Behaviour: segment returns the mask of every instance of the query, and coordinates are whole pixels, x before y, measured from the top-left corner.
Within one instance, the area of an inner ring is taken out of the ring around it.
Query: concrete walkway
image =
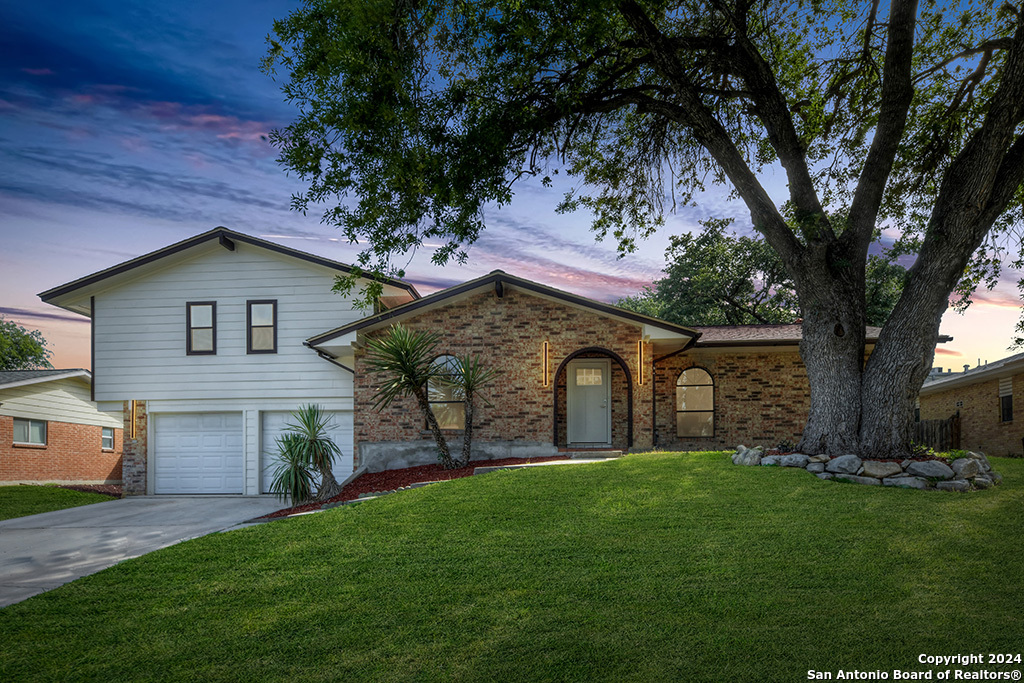
[[[250,497],[188,496],[143,496],[111,501],[8,520],[0,521],[0,607],[4,607],[118,563],[179,542],[236,526],[246,521],[280,509],[283,503],[271,496]]]

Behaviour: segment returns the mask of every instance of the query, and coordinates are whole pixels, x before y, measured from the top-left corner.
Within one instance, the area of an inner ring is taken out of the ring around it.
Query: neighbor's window
[[[248,326],[247,345],[247,352],[251,354],[256,353],[277,353],[277,300],[247,301],[247,322]]]
[[[676,396],[677,412],[676,416],[677,426],[677,436],[682,437],[714,437],[714,386],[710,373],[700,368],[694,367],[681,372],[677,380]]]
[[[1012,385],[1012,378],[1004,378],[999,380],[998,388],[999,390],[999,398],[1000,416],[1002,422],[1011,422],[1013,418]]]
[[[187,355],[214,355],[216,351],[216,302],[211,302],[186,302],[187,348]]]
[[[42,420],[13,418],[13,442],[17,444],[40,445],[46,445],[47,439],[47,422]]]
[[[102,427],[101,446],[102,450],[114,450],[114,428],[110,427]]]
[[[454,356],[446,355],[433,360],[434,365],[440,367],[442,372],[441,376],[431,380],[428,384],[428,399],[431,409],[441,429],[465,429],[465,405],[461,388],[455,381],[457,370],[457,361]]]

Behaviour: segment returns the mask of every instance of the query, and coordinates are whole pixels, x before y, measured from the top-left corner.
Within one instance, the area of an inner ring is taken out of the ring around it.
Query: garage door
[[[262,444],[261,461],[263,465],[262,492],[269,493],[274,471],[280,461],[276,442],[287,424],[293,421],[291,413],[286,411],[262,413]],[[351,474],[353,469],[353,421],[351,411],[326,411],[329,418],[328,430],[331,440],[339,446],[342,455],[336,457],[332,467],[333,474],[339,482]]]
[[[241,413],[190,413],[186,414],[157,414],[153,416],[155,479],[155,493],[184,493],[239,494],[243,492],[243,430]]]

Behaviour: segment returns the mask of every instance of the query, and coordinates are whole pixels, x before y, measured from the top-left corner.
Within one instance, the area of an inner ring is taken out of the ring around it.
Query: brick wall
[[[440,332],[439,353],[457,355],[478,354],[486,365],[503,371],[498,381],[482,393],[492,405],[478,401],[473,442],[506,441],[553,442],[555,386],[542,386],[542,342],[549,341],[549,369],[554,383],[561,383],[558,395],[560,444],[564,444],[565,371],[554,377],[561,362],[573,353],[589,347],[600,347],[613,352],[625,360],[633,381],[633,448],[651,447],[651,384],[648,376],[644,385],[636,385],[636,351],[640,326],[616,321],[600,315],[508,288],[501,299],[492,292],[481,293],[410,318],[402,323],[412,329]],[[412,399],[398,401],[380,413],[373,408],[373,396],[382,378],[365,366],[365,351],[357,350],[354,381],[356,461],[359,465],[359,444],[430,439],[419,410]],[[628,425],[625,404],[625,374],[614,359],[612,363],[613,399],[613,445],[626,448]],[[648,358],[651,351],[649,343],[644,351]]]
[[[124,425],[123,474],[123,496],[144,495],[147,491],[147,467],[146,462],[148,437],[147,432],[147,407],[145,401],[136,401],[135,420],[135,439],[131,438],[132,415],[131,401],[125,401],[123,405]]]
[[[810,405],[810,391],[805,368],[795,346],[760,352],[734,352],[694,349],[661,361],[657,367],[657,427],[659,435],[658,448],[688,450],[713,450],[734,448],[737,444],[775,446],[784,439],[796,446],[805,425]],[[681,438],[676,435],[676,383],[681,371],[694,366],[703,368],[710,374],[714,383],[715,436],[703,438]]]
[[[120,483],[122,476],[122,429],[114,429],[114,450],[102,450],[102,427],[95,425],[87,425],[47,421],[46,446],[13,446],[13,416],[0,416],[0,482],[21,482],[32,483],[65,482]]]
[[[1021,440],[1024,436],[1024,374],[1013,376],[1012,387],[1014,420],[1005,423],[1001,421],[998,379],[994,379],[920,396],[920,418],[924,420],[948,418],[959,410],[961,418],[961,448],[981,451],[989,455],[1021,457],[1024,453]],[[957,402],[962,402],[962,406],[957,406]]]

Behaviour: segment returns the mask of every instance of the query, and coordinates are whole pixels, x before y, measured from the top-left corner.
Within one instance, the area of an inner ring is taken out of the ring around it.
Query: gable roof
[[[234,250],[234,242],[241,242],[349,274],[354,272],[353,267],[339,262],[261,239],[220,226],[214,229],[78,279],[43,292],[38,295],[43,302],[52,303],[54,299],[67,295],[83,288],[147,265],[205,243],[217,241],[228,250]],[[380,278],[381,282],[407,291],[416,299],[421,298],[413,285],[393,278]]]
[[[1020,353],[954,375],[929,381],[927,378],[919,393],[924,395],[995,379],[1009,377],[1016,374],[1024,373],[1024,353]]]
[[[633,323],[650,326],[672,333],[692,338],[687,347],[700,335],[694,329],[682,326],[591,299],[508,274],[496,269],[489,274],[437,292],[397,307],[325,332],[308,339],[305,345],[314,347],[354,332],[376,327],[385,323],[396,322],[436,306],[441,305],[456,297],[490,289],[498,291],[507,286],[591,310],[606,316],[617,318]]]
[[[44,370],[34,370],[0,371],[0,389],[15,387],[75,377],[82,377],[91,384],[91,373],[84,369],[46,369]]]

